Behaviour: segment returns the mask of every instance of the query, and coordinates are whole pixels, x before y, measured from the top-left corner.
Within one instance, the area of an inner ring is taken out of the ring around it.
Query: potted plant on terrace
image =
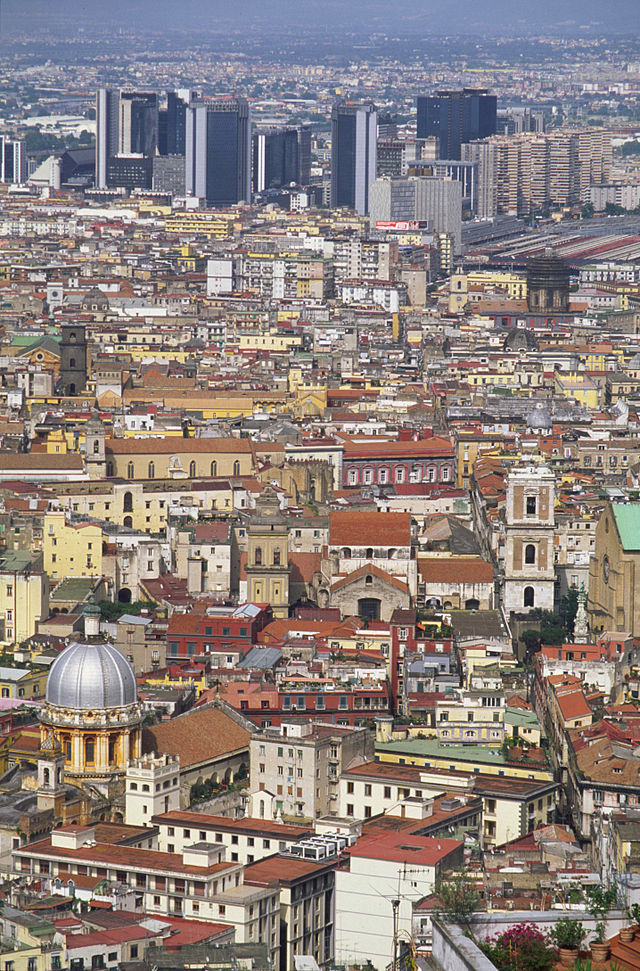
[[[549,936],[559,951],[560,962],[563,967],[570,967],[578,957],[579,950],[586,937],[586,933],[582,923],[569,917],[565,917],[558,920],[551,931]]]
[[[606,940],[606,918],[609,911],[616,901],[617,897],[616,887],[603,888],[598,886],[593,888],[589,893],[589,911],[596,921],[595,928],[595,937],[591,944],[592,959],[597,962],[605,962],[609,955],[609,946]]]
[[[625,915],[630,925],[620,930],[620,941],[624,943],[630,943],[634,938],[636,932],[640,924],[640,904],[636,903],[626,908]]]

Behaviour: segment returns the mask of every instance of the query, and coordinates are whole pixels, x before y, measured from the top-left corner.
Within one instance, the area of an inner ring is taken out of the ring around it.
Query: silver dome
[[[115,646],[105,643],[77,643],[65,648],[51,666],[46,689],[46,700],[49,704],[65,708],[90,710],[128,706],[137,702],[136,681],[134,671],[128,660]]]

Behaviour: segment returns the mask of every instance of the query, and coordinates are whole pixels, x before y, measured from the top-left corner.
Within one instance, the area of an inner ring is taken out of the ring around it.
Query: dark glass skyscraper
[[[156,93],[120,92],[119,119],[119,154],[127,155],[138,154],[150,157],[155,154],[158,142],[158,97]]]
[[[331,204],[333,208],[346,207],[356,210],[361,216],[369,213],[369,187],[376,177],[377,141],[377,114],[374,104],[358,105],[348,102],[342,102],[334,106],[332,113],[331,178]]]
[[[266,189],[283,187],[292,184],[307,185],[310,175],[310,129],[306,126],[287,128],[272,128],[254,133],[252,137],[253,161],[253,192],[260,192]]]
[[[461,156],[461,145],[465,143],[495,134],[497,119],[497,97],[489,94],[486,89],[464,89],[457,91],[437,91],[434,96],[417,97],[417,138],[422,139],[435,136],[440,140],[440,159],[460,160]]]
[[[251,185],[251,124],[249,103],[243,98],[218,100],[191,105],[186,112],[185,165],[185,187],[186,193],[206,200],[207,205],[225,207],[243,200],[250,201]]]
[[[167,91],[167,138],[165,155],[185,155],[186,119],[187,104],[175,91]]]

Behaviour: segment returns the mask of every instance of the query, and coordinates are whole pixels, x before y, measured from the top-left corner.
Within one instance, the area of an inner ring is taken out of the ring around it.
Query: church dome
[[[125,707],[136,703],[137,697],[135,674],[131,664],[115,646],[105,643],[76,643],[64,649],[52,665],[47,682],[46,699],[48,704],[63,708],[90,710]]]

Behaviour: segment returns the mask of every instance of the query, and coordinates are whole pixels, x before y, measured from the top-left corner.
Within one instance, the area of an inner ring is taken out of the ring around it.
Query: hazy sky
[[[388,31],[405,36],[414,32],[500,32],[511,29],[514,34],[553,28],[555,32],[573,34],[581,27],[610,32],[639,33],[640,0],[465,0],[235,0],[231,4],[226,0],[2,0],[2,27],[5,36],[31,30],[35,33],[55,19],[90,32],[92,27],[126,26],[127,21],[164,30],[173,26],[185,27],[191,22],[194,30],[221,28],[226,25],[267,24],[274,29],[285,29],[293,23],[353,28],[367,32],[372,29]]]

